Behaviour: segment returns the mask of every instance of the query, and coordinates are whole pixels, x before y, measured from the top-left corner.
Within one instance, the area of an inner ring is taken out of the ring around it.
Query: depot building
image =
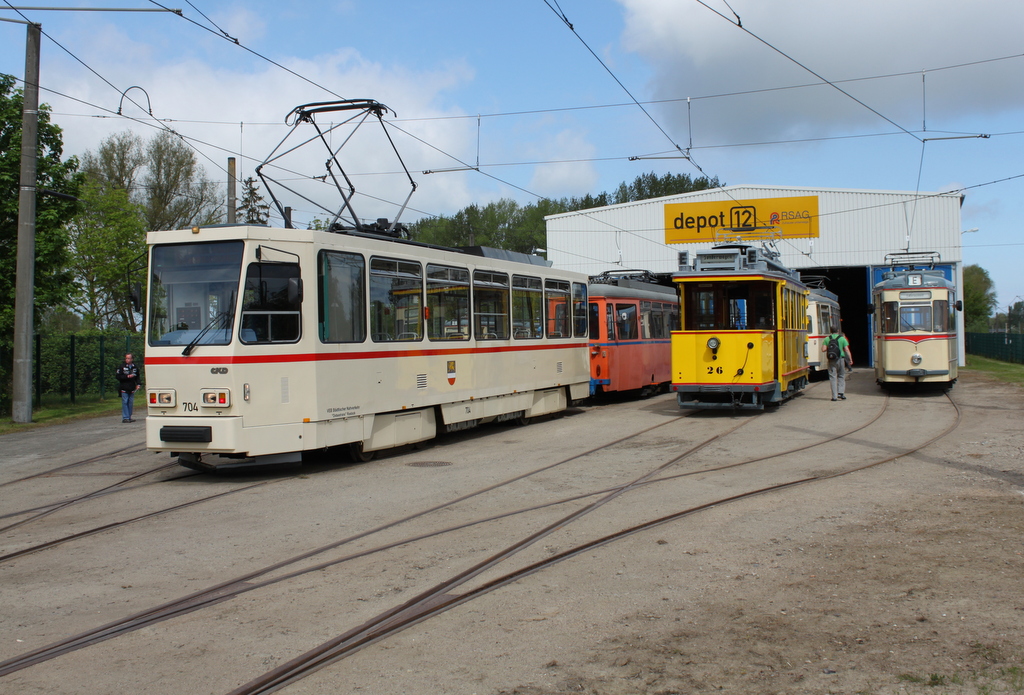
[[[610,269],[641,269],[670,274],[693,258],[693,252],[725,243],[767,244],[780,254],[779,260],[805,277],[820,276],[825,288],[839,296],[843,323],[857,365],[873,364],[870,316],[871,290],[885,271],[909,266],[938,268],[959,288],[963,285],[961,242],[961,194],[753,186],[730,186],[721,188],[555,215],[547,217],[547,255],[553,266],[594,275]],[[963,313],[957,311],[960,364],[964,364]]]

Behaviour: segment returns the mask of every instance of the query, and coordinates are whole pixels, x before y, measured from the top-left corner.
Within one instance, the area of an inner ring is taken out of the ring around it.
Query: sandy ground
[[[967,373],[951,393],[963,411],[956,431],[922,451],[852,475],[743,500],[640,533],[535,574],[381,641],[284,689],[288,693],[460,693],[537,695],[551,693],[981,693],[1024,691],[1024,391]],[[671,396],[590,408],[533,425],[458,436],[423,450],[400,452],[363,466],[320,469],[179,513],[0,565],[0,660],[383,521],[565,456],[589,441],[659,422],[670,423],[628,453],[609,454],[565,475],[536,476],[509,496],[483,498],[444,510],[442,522],[523,505],[548,493],[563,496],[632,474],[638,465],[684,449],[715,429],[744,425],[693,465],[738,458],[751,449],[782,450],[869,419],[885,401],[867,372],[855,372],[847,402],[830,404],[825,384],[771,413],[749,420],[719,416],[672,421],[678,414]],[[536,526],[558,518],[565,510],[483,525],[457,537],[417,543],[279,585],[0,678],[1,693],[225,692],[410,596]],[[898,395],[890,404],[891,419],[830,446],[782,458],[737,477],[697,476],[677,485],[658,485],[533,548],[523,564],[602,533],[700,501],[700,494],[723,497],[729,487],[763,487],[805,472],[832,471],[845,460],[879,458],[941,431],[953,417],[940,394],[919,398]],[[61,513],[3,535],[6,551],[42,539],[59,528],[79,530],[117,513],[129,515],[168,503],[168,495],[198,495],[247,480],[194,481],[120,494],[103,507]],[[3,437],[9,479],[43,464],[40,450],[61,438]],[[137,435],[107,423],[80,430],[77,457],[133,443]],[[23,509],[81,482],[68,476],[42,486],[11,485],[0,493],[6,508]],[[411,467],[426,460],[454,464],[448,467]],[[134,455],[148,466],[159,460],[145,452]]]

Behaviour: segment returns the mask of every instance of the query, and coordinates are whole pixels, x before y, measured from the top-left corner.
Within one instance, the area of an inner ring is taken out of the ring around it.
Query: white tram
[[[837,295],[821,287],[811,287],[809,292],[807,312],[808,318],[808,337],[807,344],[808,366],[812,372],[827,372],[828,364],[823,358],[821,347],[822,341],[826,339],[833,329],[842,332],[840,308]],[[805,275],[804,280],[810,282]]]
[[[521,420],[558,411],[589,395],[587,275],[551,269],[541,257],[491,250],[461,251],[437,248],[368,233],[281,229],[258,226],[226,226],[149,233],[150,271],[146,326],[147,446],[177,456],[184,466],[203,469],[300,461],[302,452],[347,444],[356,458],[366,460],[374,451],[430,439],[437,433],[497,420]]]
[[[958,349],[956,311],[962,310],[962,302],[956,299],[955,285],[940,270],[916,268],[912,264],[908,268],[884,272],[882,281],[873,287],[871,311],[874,315],[874,359],[876,380],[880,385],[934,383],[952,386],[957,379]]]

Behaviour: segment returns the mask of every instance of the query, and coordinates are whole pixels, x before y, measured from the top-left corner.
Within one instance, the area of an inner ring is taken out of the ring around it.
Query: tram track
[[[585,451],[442,502],[431,507],[263,567],[154,607],[136,613],[7,660],[0,663],[0,677],[102,641],[110,639],[177,616],[274,583],[338,564],[346,559],[337,560],[306,568],[259,583],[253,583],[259,578],[307,560],[345,545],[417,519],[450,506],[498,489],[641,436],[694,414],[686,413]],[[424,535],[424,538],[436,536],[438,532]],[[410,542],[406,538],[398,544]]]
[[[889,402],[888,396],[876,414],[861,425],[818,441],[783,451],[711,468],[703,468],[669,476],[656,477],[659,473],[755,419],[751,417],[734,427],[706,439],[628,483],[463,523],[443,529],[408,537],[273,577],[267,575],[347,544],[538,473],[626,442],[691,415],[687,414],[534,470],[442,503],[430,508],[268,566],[28,653],[0,664],[0,677],[95,643],[116,637],[152,624],[214,605],[238,595],[369,555],[480,524],[600,495],[600,499],[508,547],[498,556],[492,557],[416,598],[337,638],[311,661],[325,665],[386,636],[551,564],[633,533],[723,504],[760,494],[837,476],[816,476],[799,479],[717,500],[665,516],[576,547],[547,560],[509,573],[478,588],[454,598],[447,593],[549,534],[630,490],[683,477],[723,470],[783,456],[841,439],[870,426],[884,414]],[[878,465],[913,452],[948,434],[960,420],[957,409],[957,420],[947,431],[917,447],[845,472],[841,475]],[[257,687],[278,687],[276,675]],[[236,692],[271,692],[255,689]]]
[[[947,436],[958,427],[961,419],[960,408],[947,392],[946,396],[956,413],[953,423],[929,440],[897,454],[828,474],[804,477],[718,499],[661,516],[578,545],[539,561],[500,576],[461,594],[451,592],[520,549],[542,538],[581,515],[579,511],[566,517],[405,602],[271,670],[231,691],[228,695],[252,695],[275,692],[361,649],[451,609],[568,559],[632,535],[705,511],[751,498],[817,482],[824,482],[867,470],[912,454]],[[889,403],[887,397],[885,403],[877,416],[857,430],[863,429],[878,419]],[[758,459],[774,458],[782,454],[776,454]],[[811,448],[805,445],[795,451]]]
[[[0,488],[24,482],[30,480],[50,476],[61,473],[73,468],[113,458],[124,455],[141,452],[146,450],[146,445],[130,445],[88,458],[67,464],[12,480],[0,482]]]
[[[27,518],[0,528],[0,533],[4,533],[15,529],[42,518],[73,505],[99,497],[141,478],[156,473],[178,466],[177,462],[171,462],[134,474],[116,482],[92,491],[52,505],[45,505],[40,508],[44,510]]]

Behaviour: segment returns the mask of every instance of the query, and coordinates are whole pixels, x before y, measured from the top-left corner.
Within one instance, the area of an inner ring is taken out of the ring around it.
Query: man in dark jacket
[[[126,353],[124,362],[118,367],[115,375],[119,383],[119,391],[122,401],[122,423],[134,422],[132,415],[134,404],[134,395],[141,387],[141,377],[138,367],[134,363],[132,353]]]

